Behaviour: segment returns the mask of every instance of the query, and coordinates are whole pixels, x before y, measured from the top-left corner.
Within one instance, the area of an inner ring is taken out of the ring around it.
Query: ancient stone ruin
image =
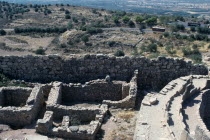
[[[35,86],[34,88],[20,88],[8,87],[4,87],[0,89],[0,123],[4,124],[8,124],[14,126],[23,126],[31,124],[36,118],[38,116],[39,110],[40,110],[42,106],[44,101],[43,100],[44,96],[43,95],[43,87],[39,86]]]
[[[36,133],[50,137],[56,137],[66,139],[72,139],[93,140],[101,128],[105,119],[111,108],[128,110],[135,109],[138,103],[141,105],[137,118],[134,139],[139,140],[176,139],[179,140],[206,140],[210,139],[210,132],[209,134],[210,122],[209,110],[210,104],[210,77],[208,76],[208,69],[202,65],[195,65],[190,62],[186,62],[181,59],[175,59],[162,57],[152,60],[142,57],[118,57],[103,55],[86,55],[78,57],[74,56],[67,58],[63,58],[59,56],[26,56],[22,57],[12,56],[8,56],[0,57],[0,72],[13,78],[27,81],[33,83],[31,87],[4,87],[0,88],[0,124],[8,125],[15,129],[21,129],[34,124]],[[143,101],[137,99],[144,94]]]
[[[142,103],[142,107],[139,113],[139,117],[137,122],[135,135],[134,138],[136,140],[148,138],[152,140],[157,138],[179,140],[210,140],[209,125],[209,104],[208,99],[209,101],[210,87],[210,76],[200,76],[194,75],[192,76],[182,77],[172,81],[167,85],[156,95],[147,94]],[[156,98],[160,102],[155,106],[149,103],[149,99]],[[158,113],[155,118],[152,117],[148,118],[144,118],[147,116],[158,111]],[[157,129],[159,131],[150,132]]]

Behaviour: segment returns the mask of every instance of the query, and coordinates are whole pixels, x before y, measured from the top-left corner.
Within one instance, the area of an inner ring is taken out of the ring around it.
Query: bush
[[[146,23],[150,26],[157,24],[157,17],[152,17],[148,19],[147,18]]]
[[[165,32],[164,31],[163,36],[167,38],[168,37],[170,36],[169,32]]]
[[[66,48],[68,46],[66,44],[62,44],[61,43],[60,48]]]
[[[70,21],[67,26],[67,27],[69,30],[73,28],[73,25]]]
[[[146,29],[146,25],[145,24],[141,24],[143,25],[140,25],[139,29],[142,30],[142,29]]]
[[[122,20],[123,20],[124,23],[128,23],[130,20],[131,19],[127,16],[124,16]]]
[[[0,30],[0,35],[3,35],[1,36],[6,35],[6,31],[4,30]]]
[[[140,16],[137,16],[136,19],[136,23],[141,24],[144,20],[144,18]]]
[[[141,46],[142,53],[143,52],[157,52],[157,45],[155,44],[150,44],[147,46],[143,46],[145,45]]]
[[[66,19],[71,19],[71,16],[70,15],[66,15],[65,18]]]
[[[114,15],[113,20],[115,24],[119,24],[120,22],[119,21],[119,17],[115,16]]]
[[[87,33],[92,34],[102,33],[103,31],[104,30],[93,27],[89,27],[91,28],[87,28]]]
[[[42,48],[40,48],[36,50],[35,53],[35,54],[40,55],[45,55],[45,50]]]
[[[197,44],[193,44],[192,48],[195,49],[199,48],[198,47],[198,45]]]
[[[190,27],[190,30],[193,32],[197,31],[196,30],[196,28],[194,27]]]
[[[70,14],[70,12],[71,11],[67,10],[65,12],[66,15]]]
[[[128,23],[129,27],[133,28],[134,26],[135,28],[135,24],[131,19]]]
[[[114,41],[109,41],[108,44],[111,48],[112,47],[117,43]]]
[[[151,44],[147,46],[149,52],[157,52],[157,45],[155,44]]]
[[[182,51],[185,57],[186,56],[197,54],[197,55],[200,54],[201,54],[197,48],[192,50],[192,49],[188,47],[184,47],[183,49],[182,47]]]
[[[97,14],[97,12],[95,8],[94,10],[93,8],[92,13]]]
[[[125,53],[121,50],[117,50],[114,55],[118,57],[123,56],[125,56]]]
[[[202,63],[202,55],[200,54],[194,54],[189,56],[187,56],[195,62],[193,63]]]
[[[174,46],[173,48],[173,45],[168,45],[170,46],[166,46],[165,49],[169,54],[176,54],[176,50],[173,50]]]
[[[81,40],[86,44],[89,40],[89,37],[87,35],[83,35],[85,36],[82,36]]]

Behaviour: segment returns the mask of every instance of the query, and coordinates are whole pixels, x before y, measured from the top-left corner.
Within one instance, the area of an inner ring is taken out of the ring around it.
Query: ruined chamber
[[[121,108],[134,108],[136,99],[137,91],[137,83],[138,71],[134,71],[134,75],[129,83],[122,81],[112,81],[109,75],[104,79],[93,80],[85,83],[85,84],[78,83],[74,83],[66,84],[60,82],[56,82],[52,83],[52,88],[51,88],[47,102],[47,110],[45,114],[43,119],[39,119],[37,123],[36,130],[37,132],[42,134],[47,135],[65,138],[76,139],[94,139],[96,135],[102,124],[102,122],[108,110],[108,107]]]
[[[10,87],[6,87],[0,88],[0,123],[3,124],[7,124],[13,126],[20,127],[25,126],[30,124],[36,119],[41,108],[43,104],[43,87],[38,85],[33,88]]]

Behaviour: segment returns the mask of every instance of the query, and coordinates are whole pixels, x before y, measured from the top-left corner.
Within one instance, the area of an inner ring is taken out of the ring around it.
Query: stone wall
[[[120,108],[133,108],[135,107],[136,99],[138,88],[137,83],[138,71],[137,69],[134,73],[134,75],[129,84],[129,88],[128,95],[121,100],[119,101],[104,100],[103,103],[103,104],[107,104],[108,106]]]
[[[2,88],[0,92],[1,99],[2,101],[0,102],[0,106],[6,107],[7,106],[17,106],[17,107],[26,105],[26,102],[29,96],[30,96],[31,90],[32,89],[27,88],[23,89],[25,88]]]
[[[22,92],[27,92],[31,91],[30,95],[25,102],[25,105],[23,106],[13,106],[13,104],[8,104],[8,106],[0,106],[0,123],[2,124],[6,124],[14,126],[23,126],[31,124],[36,118],[44,102],[43,98],[43,87],[39,86],[37,86],[32,89],[30,88],[29,88],[9,87],[0,89],[1,93],[5,91],[15,91],[17,88],[17,91],[22,89]],[[18,100],[18,96],[17,98],[14,100]],[[3,101],[4,103],[4,100]]]
[[[206,90],[204,90],[203,93],[202,98],[202,102],[201,102],[199,107],[196,113],[197,113],[197,116],[200,123],[197,126],[195,132],[195,140],[209,140],[210,138],[210,131],[208,130],[209,124],[209,103],[210,99],[209,101],[210,90],[208,89]],[[208,86],[209,82],[209,80],[207,83]]]
[[[0,56],[0,71],[9,76],[16,79],[21,79],[29,81],[49,82],[54,81],[59,81],[67,83],[72,82],[84,82],[100,78],[104,78],[106,75],[110,75],[112,79],[129,81],[132,77],[134,70],[139,69],[139,75],[138,86],[145,89],[146,88],[160,89],[164,87],[170,81],[179,77],[188,75],[192,74],[203,75],[209,74],[207,68],[201,65],[194,65],[190,62],[186,62],[181,59],[176,59],[161,57],[155,60],[150,60],[144,57],[117,57],[105,55],[84,55],[86,56],[63,58],[59,56],[25,56],[21,57],[15,56]]]
[[[126,85],[126,82],[121,81],[117,81],[107,82],[103,79],[99,80],[95,80],[88,82],[87,81],[84,85],[80,84],[63,84],[62,87],[61,91],[62,95],[62,104],[66,102],[68,103],[71,102],[79,102],[83,101],[94,102],[101,102],[104,100],[108,100],[117,101],[122,99],[122,93],[124,85]]]

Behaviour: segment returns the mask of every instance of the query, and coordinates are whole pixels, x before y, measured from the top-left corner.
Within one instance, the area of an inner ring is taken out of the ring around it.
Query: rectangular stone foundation
[[[37,86],[33,88],[8,87],[6,87],[0,88],[0,123],[14,126],[23,126],[31,124],[35,119],[36,118],[41,107],[43,103],[43,95],[42,88],[41,86]]]
[[[86,117],[88,121],[91,121],[89,123],[79,124],[80,123],[76,124],[71,121],[76,121],[72,119],[72,115],[66,115],[62,116],[59,114],[60,117],[59,118],[61,123],[59,126],[55,126],[54,123],[54,121],[58,119],[58,113],[59,113],[61,112],[53,111],[47,111],[43,119],[39,119],[36,126],[36,132],[46,135],[50,136],[54,136],[64,138],[72,139],[89,140],[94,140],[97,133],[100,128],[105,115],[108,109],[107,105],[102,105],[94,111],[94,109],[91,110],[94,112],[87,112],[87,110],[75,110],[74,114],[76,119],[82,119],[78,117],[81,112],[85,113],[87,114],[83,117],[85,118]],[[94,118],[89,117],[91,116],[94,116]]]

